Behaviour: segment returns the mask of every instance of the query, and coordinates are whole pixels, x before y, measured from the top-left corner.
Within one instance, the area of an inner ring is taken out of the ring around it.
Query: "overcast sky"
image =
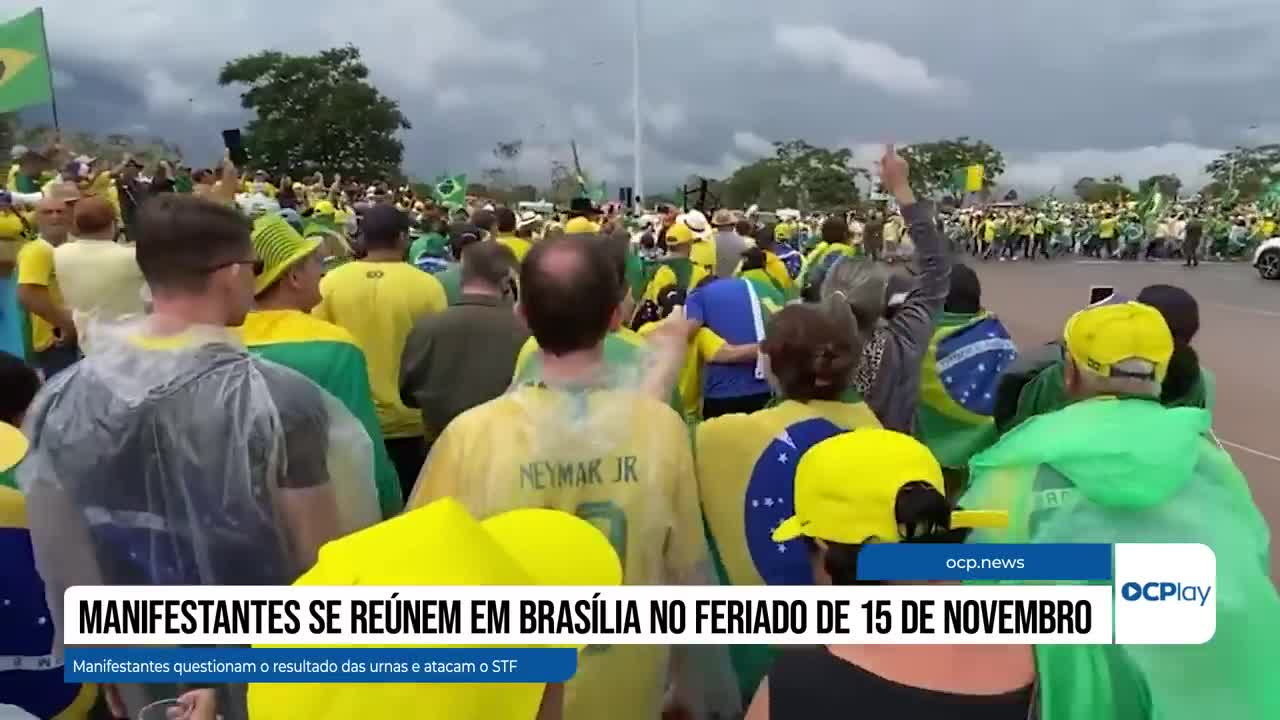
[[[906,143],[965,134],[986,139],[1004,151],[1009,167],[1003,181],[1026,188],[1069,187],[1079,176],[1121,173],[1131,182],[1157,172],[1175,172],[1193,186],[1203,181],[1202,168],[1225,147],[1280,140],[1280,3],[1275,0],[971,0],[962,3],[904,0],[875,4],[837,0],[642,0],[645,178],[650,190],[665,191],[692,172],[719,176],[769,150],[769,141],[801,137],[816,145],[852,147],[868,167],[884,140]],[[220,148],[219,130],[244,122],[236,91],[216,87],[217,71],[226,60],[267,48],[302,53],[351,42],[361,49],[379,89],[398,100],[415,128],[405,134],[407,173],[424,178],[446,170],[472,174],[496,164],[490,152],[498,140],[524,139],[519,179],[545,185],[551,157],[567,158],[568,140],[577,139],[587,171],[616,185],[631,178],[631,3],[625,0],[508,0],[485,4],[448,0],[255,0],[116,0],[105,2],[58,1],[45,6],[62,123],[70,128],[162,136],[180,143],[194,164],[212,162]],[[0,0],[0,16],[13,17],[31,8],[29,3]]]

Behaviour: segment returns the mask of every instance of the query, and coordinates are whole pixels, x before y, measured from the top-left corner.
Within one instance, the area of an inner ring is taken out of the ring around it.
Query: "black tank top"
[[[965,695],[919,688],[896,683],[834,656],[824,647],[783,652],[768,674],[769,714],[771,720],[823,720],[827,718],[869,717],[890,717],[900,720],[1025,720],[1032,716],[1031,705],[1034,690],[1032,685],[1006,693],[995,695]]]

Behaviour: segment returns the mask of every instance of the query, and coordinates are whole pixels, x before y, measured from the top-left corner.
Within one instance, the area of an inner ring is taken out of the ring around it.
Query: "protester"
[[[741,261],[743,252],[747,249],[748,245],[746,238],[738,233],[736,219],[732,213],[724,209],[720,209],[714,213],[710,224],[716,229],[712,240],[714,244],[716,255],[714,274],[718,277],[724,278],[733,276]]]
[[[856,253],[850,242],[849,231],[846,221],[840,217],[831,217],[824,221],[821,227],[821,241],[805,256],[801,274],[801,287],[812,288],[808,296],[815,298],[822,281],[834,261],[841,257],[851,257]]]
[[[759,343],[764,339],[764,323],[768,311],[752,283],[741,278],[713,279],[689,295],[687,314],[690,320],[711,330],[728,342],[738,346]],[[703,416],[708,419],[732,413],[748,413],[763,409],[772,398],[761,360],[728,364],[714,362],[707,367],[703,396]]]
[[[744,251],[737,275],[751,284],[761,302],[771,313],[779,310],[788,300],[786,286],[779,282],[768,270],[771,258],[767,251],[759,247],[751,247]]]
[[[345,329],[309,314],[321,299],[319,286],[323,269],[319,241],[304,239],[278,216],[267,216],[254,223],[252,240],[256,257],[253,310],[247,314],[239,333],[244,344],[255,355],[292,369],[305,376],[340,402],[362,426],[370,441],[374,467],[374,477],[382,517],[390,517],[402,509],[403,496],[396,469],[387,452],[373,401],[365,355],[352,335]]]
[[[226,330],[242,323],[252,303],[254,255],[247,222],[233,210],[182,195],[163,194],[140,208],[136,228],[138,261],[153,295],[153,313],[145,319],[97,336],[94,354],[58,376],[38,393],[25,421],[33,446],[17,477],[27,499],[33,545],[55,623],[62,618],[63,592],[73,585],[235,585],[288,584],[313,563],[321,544],[378,520],[369,441],[354,419],[314,384],[289,369],[253,359]],[[135,717],[141,706],[175,692],[166,686],[119,686],[110,695],[114,709]],[[227,701],[243,694],[231,689]]]
[[[404,405],[399,392],[401,356],[413,324],[422,316],[443,312],[447,304],[445,291],[440,281],[403,261],[408,245],[409,217],[392,206],[374,206],[365,213],[361,226],[367,255],[362,259],[345,264],[325,275],[320,285],[322,300],[313,311],[316,317],[338,325],[350,333],[365,352],[369,370],[369,380],[388,452],[397,469],[404,495],[408,494],[426,456],[426,443],[420,414]]]
[[[909,231],[915,242],[915,261],[921,269],[917,287],[888,319],[884,316],[890,301],[890,273],[880,264],[853,258],[839,259],[829,270],[821,286],[821,297],[842,296],[850,304],[865,342],[862,359],[851,387],[863,396],[886,428],[909,434],[913,429],[919,393],[921,364],[949,292],[951,260],[945,241],[934,225],[930,208],[917,202],[908,182],[908,164],[889,145],[882,160],[882,181],[894,196],[903,215],[909,222]]]
[[[30,341],[36,364],[48,380],[78,360],[79,356],[75,324],[69,308],[64,304],[55,274],[54,249],[67,240],[72,220],[72,205],[80,196],[71,184],[59,184],[37,204],[36,217],[40,234],[37,239],[24,245],[18,254],[17,295],[20,304],[30,315]]]
[[[0,717],[11,717],[9,708],[17,707],[34,718],[62,718],[76,720],[87,718],[99,692],[95,684],[65,683],[63,665],[52,661],[55,631],[45,596],[45,587],[35,566],[23,495],[4,479],[27,452],[28,443],[19,430],[10,422],[7,416],[0,422],[0,558],[0,576],[4,576],[3,609],[0,613],[0,655],[7,659],[0,673]],[[21,382],[23,391],[38,381],[33,371],[11,356],[0,354],[0,374],[6,394],[15,389],[10,382]]]
[[[461,267],[461,294],[458,301],[441,314],[424,316],[416,322],[406,342],[401,363],[399,387],[402,400],[407,407],[420,409],[429,445],[454,418],[469,409],[498,397],[509,387],[519,352],[530,334],[513,312],[515,282],[520,263],[508,246],[497,241],[470,244],[463,252]]]
[[[460,303],[462,292],[461,265],[461,258],[467,247],[474,243],[484,240],[484,231],[480,228],[469,223],[455,223],[448,226],[448,243],[449,253],[452,260],[445,269],[434,274],[444,289],[447,302],[450,306]]]
[[[1200,365],[1198,356],[1190,344],[1199,328],[1199,310],[1195,299],[1185,289],[1167,285],[1152,285],[1139,292],[1138,301],[1156,308],[1164,318],[1174,337],[1175,349],[1158,399],[1167,407],[1195,407],[1213,411],[1216,398],[1216,380],[1209,370]],[[1008,366],[999,381],[993,415],[997,429],[1003,435],[1031,418],[1065,408],[1073,401],[1066,387],[1067,349],[1062,341],[1055,341],[1022,356]],[[1118,297],[1110,302],[1122,302]]]
[[[1185,259],[1185,265],[1190,267],[1199,265],[1200,246],[1202,242],[1203,232],[1203,224],[1198,218],[1194,218],[1182,228],[1182,252]]]
[[[692,255],[695,243],[701,242],[690,228],[682,222],[678,222],[667,230],[665,238],[669,254],[657,262],[657,268],[647,284],[642,300],[653,302],[660,290],[672,284],[690,291],[699,285],[703,278],[713,274],[710,268],[694,261]]]
[[[600,226],[596,219],[603,213],[588,197],[574,197],[570,203],[569,213],[570,219],[564,224],[564,234],[592,234],[600,232]]]
[[[784,720],[846,717],[851,706],[866,714],[973,720],[1020,720],[1042,716],[1036,711],[1037,665],[1034,650],[1027,645],[901,645],[843,644],[797,649],[782,653],[761,685],[746,716],[747,720]],[[880,428],[834,434],[802,452],[795,466],[794,513],[771,532],[772,543],[788,543],[801,557],[795,570],[807,569],[818,584],[841,586],[875,584],[858,578],[858,558],[866,543],[962,543],[967,528],[1002,525],[1003,513],[954,511],[945,498],[941,468],[925,446],[908,436]],[[1068,717],[1046,713],[1045,718]]]
[[[757,232],[755,238],[755,248],[763,252],[763,264],[761,268],[763,275],[788,301],[798,296],[798,291],[786,261],[779,253],[788,254],[792,257],[799,259],[799,254],[787,246],[781,246],[776,242],[773,226],[767,226]],[[744,269],[743,276],[747,274]]]
[[[149,184],[138,177],[144,166],[130,154],[126,154],[119,165],[113,171],[114,181],[119,193],[121,218],[126,230],[136,223],[137,210],[147,198],[150,191]]]
[[[527,506],[560,509],[601,524],[623,563],[625,585],[704,583],[710,578],[687,428],[679,415],[642,392],[605,364],[604,338],[619,319],[618,302],[625,290],[620,273],[604,244],[592,236],[571,235],[535,245],[521,267],[519,311],[542,349],[542,384],[520,386],[455,418],[437,440],[409,503],[412,509],[442,497],[456,497],[479,519]],[[566,689],[565,718],[656,718],[662,710],[670,647],[621,645],[588,649]],[[678,679],[674,694],[685,706],[697,699]],[[682,348],[688,330],[672,325]],[[505,441],[492,443],[494,429],[500,428]]]
[[[117,225],[114,209],[106,199],[100,196],[90,196],[76,202],[73,207],[72,229],[67,241],[54,248],[54,260],[58,287],[67,308],[71,311],[80,348],[86,354],[92,352],[92,326],[103,323],[113,323],[144,312],[143,293],[145,284],[132,246],[116,243]]]
[[[928,446],[944,469],[949,497],[955,498],[963,485],[965,469],[971,456],[994,442],[998,434],[993,417],[998,384],[1002,373],[1017,357],[1017,351],[1008,331],[997,317],[982,307],[980,280],[968,265],[957,263],[952,266],[950,291],[921,365],[920,394],[915,430],[917,437]]]
[[[840,400],[860,356],[860,344],[849,309],[841,302],[821,306],[789,306],[770,319],[761,351],[768,361],[769,380],[779,400],[776,406],[746,414],[728,414],[703,422],[697,427],[695,448],[701,502],[722,583],[735,585],[810,584],[811,574],[807,559],[798,554],[779,554],[768,536],[773,524],[793,502],[789,490],[799,456],[810,445],[843,431],[881,426],[865,402]],[[767,646],[736,646],[730,649],[742,692],[747,697],[756,689],[774,654]]]
[[[1139,716],[1110,711],[1108,703],[1130,695],[1103,685],[1081,685],[1080,669],[1132,666],[1141,674],[1149,711],[1139,717],[1198,718],[1224,712],[1235,717],[1271,717],[1280,712],[1280,698],[1269,669],[1280,662],[1280,598],[1267,575],[1269,533],[1242,474],[1210,435],[1211,413],[1195,407],[1165,408],[1158,401],[1176,343],[1162,315],[1147,304],[1128,302],[1093,307],[1074,314],[1063,331],[1067,355],[1063,378],[1071,404],[1022,424],[970,461],[971,485],[960,504],[1009,510],[1008,529],[974,534],[975,542],[1056,543],[1203,543],[1216,555],[1216,632],[1207,644],[1186,646],[1125,646],[1116,654],[1104,646],[1075,646],[1040,664],[1047,690],[1056,681],[1070,687],[1090,687],[1101,696],[1070,698],[1100,719]]]
[[[497,235],[496,240],[510,249],[518,262],[522,262],[531,246],[530,241],[517,236],[517,219],[515,214],[510,208],[500,207],[495,210]]]

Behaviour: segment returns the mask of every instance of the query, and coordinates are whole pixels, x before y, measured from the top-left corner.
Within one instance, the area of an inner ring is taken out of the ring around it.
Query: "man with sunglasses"
[[[27,499],[33,546],[55,623],[60,621],[64,590],[75,585],[281,585],[291,583],[315,562],[321,544],[380,520],[372,478],[373,458],[369,436],[340,404],[299,373],[251,355],[228,329],[242,324],[254,301],[256,259],[248,224],[235,210],[186,195],[164,194],[147,200],[136,216],[137,261],[152,293],[152,314],[135,322],[95,331],[94,352],[43,387],[26,415],[32,447],[16,478]],[[107,693],[117,717],[135,717],[145,704],[174,695],[178,687],[128,685]],[[223,688],[228,717],[243,717],[244,686]]]

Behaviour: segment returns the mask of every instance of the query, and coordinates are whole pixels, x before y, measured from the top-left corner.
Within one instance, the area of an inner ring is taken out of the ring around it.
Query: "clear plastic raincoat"
[[[32,439],[30,452],[18,471],[18,482],[26,495],[33,546],[53,619],[61,623],[64,591],[72,585],[231,585],[290,584],[307,569],[319,543],[373,524],[380,519],[369,436],[341,404],[295,371],[253,357],[223,328],[192,328],[178,335],[154,336],[146,320],[101,329],[99,351],[58,376],[40,392],[27,415],[26,434]],[[173,688],[128,688],[122,693],[132,712],[148,700],[172,696]],[[59,626],[53,652],[61,656],[62,634]]]
[[[455,497],[481,520],[517,508],[540,507],[566,511],[593,523],[608,537],[623,564],[626,585],[715,584],[700,508],[688,429],[680,415],[655,397],[665,397],[664,389],[647,386],[652,353],[641,349],[631,364],[603,363],[597,375],[570,386],[548,387],[546,383],[516,384],[507,394],[458,416],[436,440],[408,506],[411,510],[443,497]],[[727,649],[721,646],[670,647],[621,645],[588,647],[582,653],[577,674],[566,686],[566,719],[646,720],[659,716],[669,680],[673,677],[686,707],[697,717],[731,716],[741,705]]]

